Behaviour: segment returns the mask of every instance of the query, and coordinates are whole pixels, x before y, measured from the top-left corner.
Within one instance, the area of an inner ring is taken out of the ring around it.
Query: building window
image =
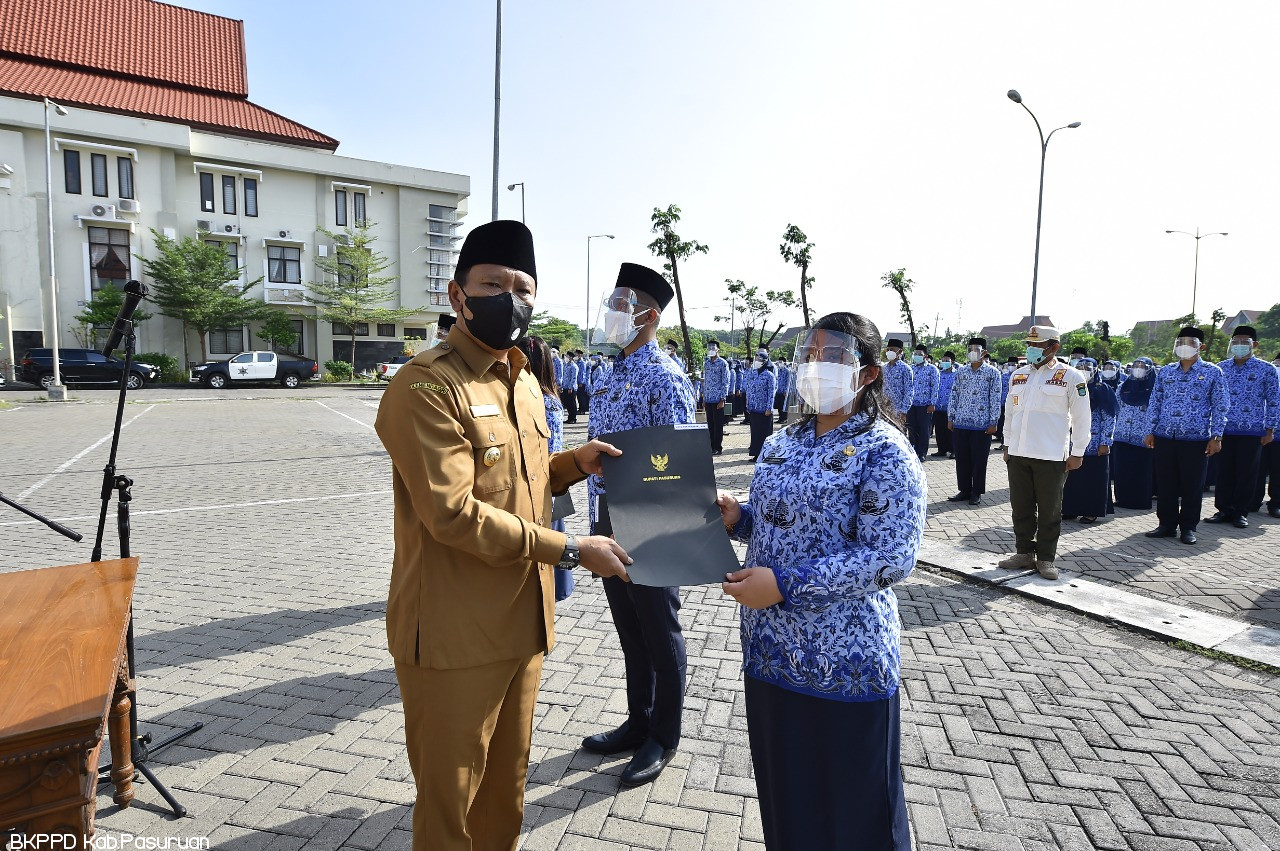
[[[207,245],[219,246],[224,252],[226,256],[226,264],[228,271],[234,272],[239,275],[239,266],[238,253],[239,243],[234,240],[208,239],[205,241]]]
[[[439,293],[433,292],[429,294],[429,304],[432,306],[447,307],[451,307],[449,302],[447,293]]]
[[[118,173],[118,179],[119,197],[123,199],[133,199],[135,196],[134,191],[133,174],[133,161],[129,156],[117,157]]]
[[[426,339],[426,327],[410,327],[406,326],[404,329],[404,336],[411,339],[424,340]]]
[[[244,212],[247,217],[258,217],[258,182],[255,178],[243,178],[244,194]]]
[[[300,249],[296,247],[280,246],[268,246],[268,277],[270,282],[277,283],[297,284],[301,283],[300,261]]]
[[[296,336],[292,351],[289,347],[275,343],[272,344],[271,350],[278,353],[291,354],[301,353],[304,349],[304,324],[303,320],[297,319],[291,319],[290,324]]]
[[[240,354],[243,349],[243,335],[242,328],[213,329],[209,333],[209,354]]]
[[[377,323],[377,335],[380,337],[396,337],[396,327],[394,323]]]
[[[236,177],[225,174],[222,178],[223,201],[224,213],[231,215],[236,214]]]
[[[91,168],[92,192],[94,196],[105,197],[109,194],[108,190],[107,161],[106,155],[94,153],[91,156]]]
[[[354,218],[356,227],[363,227],[366,223],[366,195],[363,193],[353,193]]]
[[[109,284],[122,291],[125,283],[130,277],[130,260],[131,256],[130,233],[127,229],[98,227],[89,227],[90,279],[91,290],[95,293]]]
[[[352,336],[351,326],[344,323],[338,323],[336,322],[332,324],[332,332],[334,336],[344,336],[348,337]],[[354,336],[369,336],[369,327],[368,323],[361,322],[354,325]]]
[[[214,198],[214,179],[213,174],[203,172],[199,174],[200,184],[201,208],[202,212],[215,213]]]
[[[335,224],[339,227],[345,227],[347,224],[347,202],[345,190],[335,190]]]
[[[450,208],[439,205],[429,204],[429,218],[436,219],[441,219],[449,221],[456,221],[456,208]]]
[[[81,159],[79,151],[64,149],[64,161],[65,191],[70,194],[82,194],[81,177]]]

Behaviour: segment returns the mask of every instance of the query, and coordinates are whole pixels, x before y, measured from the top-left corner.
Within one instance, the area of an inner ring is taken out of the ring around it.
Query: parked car
[[[242,352],[228,361],[209,362],[192,368],[189,380],[216,389],[222,388],[232,383],[246,384],[267,382],[278,383],[289,388],[296,388],[302,381],[319,377],[319,366],[316,361],[269,351]]]
[[[91,349],[59,347],[59,367],[63,384],[69,386],[103,386],[118,385],[124,372],[124,361]],[[50,348],[29,349],[21,361],[21,380],[28,383],[37,384],[48,390],[54,380],[52,352]],[[154,365],[135,361],[131,365],[127,383],[128,389],[139,389],[160,376],[160,368]]]
[[[377,380],[390,381],[402,365],[411,361],[416,356],[412,355],[402,355],[394,358],[390,361],[376,364],[375,377]]]

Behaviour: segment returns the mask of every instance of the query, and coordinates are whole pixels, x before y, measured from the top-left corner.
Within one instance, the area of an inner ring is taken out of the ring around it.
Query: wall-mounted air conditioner
[[[346,246],[348,246],[351,244],[350,237],[345,234],[336,234],[334,237],[336,243]]]
[[[92,206],[91,211],[92,218],[116,220],[116,206],[112,205],[99,205]]]
[[[133,199],[120,199],[117,206],[119,211],[125,213],[137,214],[140,213],[140,205],[138,201]]]
[[[197,220],[197,230],[204,232],[210,232],[214,229],[211,220]]]
[[[237,224],[226,224],[223,228],[223,232],[227,234],[240,234],[240,226]]]
[[[287,230],[280,230],[278,233],[278,239],[292,239],[291,231]]]

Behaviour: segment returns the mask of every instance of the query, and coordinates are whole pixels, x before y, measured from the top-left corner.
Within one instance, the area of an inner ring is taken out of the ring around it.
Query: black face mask
[[[480,342],[491,349],[502,351],[519,344],[525,339],[532,316],[532,306],[508,292],[492,296],[480,297],[467,296],[464,291],[466,307],[473,316],[465,319],[467,330]]]

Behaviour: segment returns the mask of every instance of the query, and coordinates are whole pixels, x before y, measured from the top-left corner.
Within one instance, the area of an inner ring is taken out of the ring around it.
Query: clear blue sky
[[[729,277],[769,288],[794,288],[797,275],[777,254],[781,233],[794,221],[816,242],[812,301],[819,312],[846,309],[869,314],[883,330],[899,329],[896,299],[878,283],[883,272],[903,266],[915,281],[916,322],[961,330],[1015,321],[1029,310],[1040,149],[1032,118],[1004,94],[1015,87],[1048,130],[1078,120],[1084,126],[1054,135],[1048,154],[1038,308],[1068,330],[1087,320],[1108,319],[1118,331],[1141,319],[1173,318],[1190,310],[1194,240],[1164,230],[1229,231],[1201,241],[1198,311],[1266,308],[1280,299],[1274,247],[1278,240],[1275,84],[1280,5],[1272,0],[1037,3],[1018,2],[768,3],[751,0],[652,0],[642,3],[509,0],[504,4],[501,217],[519,218],[520,200],[505,184],[526,181],[529,224],[537,240],[540,306],[581,324],[586,314],[586,234],[613,233],[618,239],[593,242],[591,313],[623,260],[660,265],[646,250],[652,207],[676,203],[685,211],[681,232],[712,247],[681,268],[692,325],[711,327]],[[341,139],[340,154],[467,174],[472,180],[469,227],[489,220],[493,98],[494,2],[181,0],[186,6],[245,20],[251,100]]]

